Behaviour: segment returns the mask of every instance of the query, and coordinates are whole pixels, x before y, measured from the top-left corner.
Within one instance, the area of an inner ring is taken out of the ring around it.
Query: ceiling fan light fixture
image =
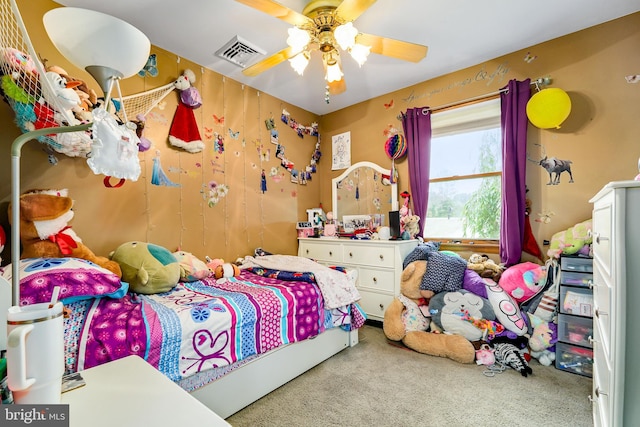
[[[311,39],[309,33],[306,31],[297,27],[293,27],[288,29],[289,36],[286,41],[288,46],[290,46],[295,53],[298,53],[304,50],[309,43]]]
[[[331,83],[332,82],[341,80],[344,74],[343,73],[341,69],[340,65],[337,61],[332,65],[327,64],[326,71],[326,75],[325,77],[327,82]]]
[[[357,62],[360,67],[365,63],[370,52],[371,47],[359,44],[355,44],[348,50],[353,59]]]
[[[340,46],[343,50],[347,51],[355,45],[355,41],[358,31],[353,25],[351,21],[347,23],[339,26],[334,30],[334,36],[336,41]]]
[[[291,66],[301,77],[308,64],[310,59],[310,55],[308,51],[303,51],[291,58],[289,60]]]

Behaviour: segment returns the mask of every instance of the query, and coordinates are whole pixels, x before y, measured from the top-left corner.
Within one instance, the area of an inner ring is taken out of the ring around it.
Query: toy
[[[555,344],[558,339],[557,330],[557,326],[555,323],[545,321],[532,314],[528,313],[529,318],[533,331],[528,343],[531,356],[537,359],[543,366],[550,366],[555,360]]]
[[[180,93],[180,99],[169,132],[169,143],[175,147],[181,148],[191,153],[196,153],[204,150],[204,144],[201,138],[197,122],[195,118],[193,110],[201,106],[202,100],[198,91],[192,85],[195,81],[195,75],[192,70],[187,69],[174,83],[175,87]]]
[[[484,278],[485,289],[489,302],[494,310],[497,320],[508,330],[519,336],[524,336],[528,330],[526,323],[517,304],[509,294],[496,283],[492,279]]]
[[[528,374],[532,374],[532,370],[528,364],[524,356],[514,344],[506,342],[499,342],[494,344],[494,353],[496,361],[497,362],[510,367],[519,372],[522,376],[527,377]]]
[[[498,282],[505,268],[495,263],[488,255],[475,253],[470,256],[467,264],[467,268],[476,272],[483,278],[487,277],[492,279],[497,282]]]
[[[173,253],[180,266],[180,281],[188,282],[200,280],[205,278],[211,276],[212,272],[206,264],[191,253],[179,250]]]
[[[46,71],[56,73],[66,80],[66,81],[71,83],[72,87],[78,96],[79,100],[79,104],[71,108],[76,118],[81,122],[86,122],[91,121],[91,112],[96,105],[98,100],[96,92],[87,85],[83,80],[69,76],[66,70],[58,66],[49,66]]]
[[[503,289],[514,299],[516,303],[521,304],[531,299],[543,290],[546,285],[547,279],[547,271],[546,266],[542,266],[531,262],[524,262],[508,267],[502,274],[498,284]]]
[[[122,270],[122,279],[129,283],[130,292],[145,294],[151,294],[167,292],[175,287],[179,281],[181,272],[180,265],[175,257],[169,250],[154,244],[135,241],[122,244],[110,254],[110,259],[118,263]]]
[[[399,195],[404,199],[403,206],[399,209],[400,221],[400,229],[401,235],[404,230],[404,218],[408,216],[413,215],[409,206],[411,197],[409,192],[404,191]]]
[[[429,306],[429,311],[432,317],[433,322],[440,331],[462,335],[469,341],[475,341],[486,338],[489,333],[495,334],[497,331],[491,331],[493,324],[484,322],[486,320],[495,321],[496,317],[489,301],[470,292],[461,289],[454,292],[441,292],[436,294],[430,299]]]
[[[94,263],[118,275],[123,276],[119,264],[101,256],[97,256],[86,246],[68,224],[74,216],[73,205],[73,200],[69,198],[67,189],[55,190],[31,190],[24,193],[20,198],[20,236],[23,249],[20,258],[50,258],[71,257],[85,259]],[[8,210],[11,212],[11,205]]]
[[[427,303],[420,297],[420,285],[422,278],[426,271],[426,261],[420,260],[411,263],[404,269],[401,276],[400,295],[393,300],[384,313],[383,330],[387,338],[393,341],[400,341],[409,348],[417,352],[429,355],[449,358],[460,363],[473,363],[475,356],[475,350],[472,344],[461,335],[453,334],[442,334],[428,331],[430,320],[419,308]]]
[[[224,259],[219,258],[213,259],[212,260],[209,256],[205,256],[205,259],[207,267],[209,268],[212,273],[212,275],[214,271],[217,266],[224,264]]]
[[[214,269],[213,274],[216,279],[226,278],[233,277],[239,275],[240,271],[238,267],[234,264],[228,263],[224,263],[219,265]]]
[[[45,79],[49,81],[50,89],[48,85],[43,85],[43,95],[49,106],[55,110],[58,108],[62,109],[53,116],[57,122],[62,125],[66,123],[70,125],[77,125],[79,123],[72,113],[72,109],[80,105],[80,98],[73,88],[79,86],[81,82],[76,82],[68,81],[58,73],[51,71],[45,73]]]
[[[401,233],[402,240],[409,240],[415,238],[419,233],[419,225],[420,217],[416,215],[409,215],[401,217],[401,225],[404,231]]]
[[[476,363],[479,365],[491,366],[495,364],[495,360],[494,349],[487,344],[482,344],[478,350],[476,350]]]
[[[559,258],[561,254],[570,255],[580,253],[589,255],[590,249],[589,245],[592,243],[592,220],[588,219],[569,228],[569,229],[556,233],[552,236],[547,254],[550,257]]]

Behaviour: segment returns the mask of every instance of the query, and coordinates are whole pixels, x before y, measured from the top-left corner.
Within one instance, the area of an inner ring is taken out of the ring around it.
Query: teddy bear
[[[419,225],[420,217],[417,215],[408,215],[401,218],[401,224],[403,228],[402,237],[403,240],[409,240],[415,238],[419,233]]]
[[[74,216],[73,201],[68,195],[68,189],[31,190],[24,193],[20,198],[20,237],[23,249],[21,255],[21,259],[32,258],[51,258],[70,257],[88,260],[108,270],[121,277],[122,273],[119,265],[105,257],[95,255],[81,240],[68,224]],[[11,205],[8,210],[11,212]]]
[[[400,286],[400,293],[387,308],[384,313],[383,330],[386,337],[393,341],[400,341],[409,348],[420,353],[429,355],[449,358],[460,363],[473,363],[475,358],[475,349],[472,343],[460,335],[429,332],[430,321],[423,311],[427,306],[426,300],[421,297],[420,285],[426,270],[427,261],[419,260],[408,264],[402,272]]]
[[[470,256],[467,264],[467,268],[476,272],[483,278],[490,278],[496,282],[498,282],[504,270],[503,266],[496,264],[488,255],[475,253]]]

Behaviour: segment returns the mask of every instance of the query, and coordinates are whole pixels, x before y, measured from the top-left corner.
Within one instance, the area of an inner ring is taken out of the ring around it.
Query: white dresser
[[[594,260],[593,264],[594,324],[593,346],[594,350],[593,388],[592,394],[594,425],[611,427],[640,425],[640,181],[621,181],[609,183],[589,201],[594,204],[593,215],[593,244]]]
[[[400,290],[400,279],[403,268],[403,259],[417,246],[418,240],[394,240],[396,241],[337,239],[313,238],[299,238],[298,256],[313,259],[325,265],[336,265],[357,270],[358,277],[357,286],[361,295],[360,305],[367,315],[369,319],[382,321],[387,307]]]

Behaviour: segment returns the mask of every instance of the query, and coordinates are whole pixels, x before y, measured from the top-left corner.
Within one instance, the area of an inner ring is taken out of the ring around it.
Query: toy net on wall
[[[100,102],[84,82],[67,75],[65,70],[58,67],[47,70],[38,58],[30,39],[15,0],[0,0],[0,94],[15,112],[15,124],[25,133],[33,130],[80,124],[92,121],[91,110],[98,106]],[[124,122],[144,116],[175,88],[172,83],[137,95],[113,97],[117,109],[116,114]],[[37,139],[46,145],[47,149],[73,157],[88,157],[91,152],[92,137],[91,130],[41,136]],[[66,95],[72,90],[77,98]]]

